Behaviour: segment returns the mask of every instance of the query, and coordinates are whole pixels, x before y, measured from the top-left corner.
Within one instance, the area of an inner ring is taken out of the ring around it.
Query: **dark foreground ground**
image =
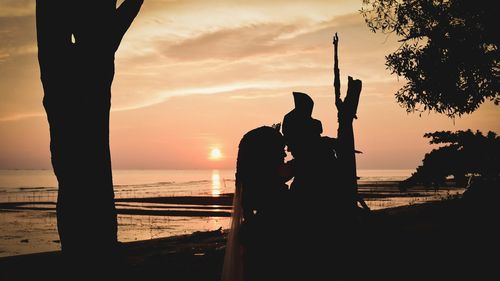
[[[318,271],[323,273],[323,277],[314,276],[306,277],[291,276],[271,280],[289,280],[290,278],[300,280],[500,280],[500,254],[498,246],[498,231],[499,223],[495,201],[478,203],[457,199],[375,211],[363,218],[362,232],[357,240],[358,246],[355,258],[347,263],[334,252],[313,251],[323,260]],[[221,230],[211,232],[200,232],[189,235],[134,242],[123,244],[123,262],[112,271],[110,276],[101,276],[91,268],[86,268],[85,264],[75,270],[70,270],[64,266],[64,259],[60,252],[52,252],[10,257],[0,259],[0,280],[78,280],[83,276],[94,276],[96,280],[220,280],[227,234]],[[317,245],[310,237],[294,243]],[[343,270],[347,275],[336,275],[336,270]],[[292,252],[294,246],[290,245]]]

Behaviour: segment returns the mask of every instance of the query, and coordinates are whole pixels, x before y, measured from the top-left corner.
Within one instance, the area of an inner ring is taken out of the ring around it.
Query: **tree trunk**
[[[46,111],[50,128],[50,146],[52,165],[58,181],[57,224],[63,253],[75,255],[110,253],[114,251],[117,244],[117,220],[114,198],[109,143],[109,118],[112,80],[114,75],[114,54],[124,34],[139,11],[143,0],[127,0],[116,10],[116,0],[75,1],[37,0],[36,15],[39,65],[44,92],[43,104]]]
[[[348,76],[348,88],[346,96],[343,101],[341,98],[340,83],[340,72],[338,58],[338,47],[339,39],[336,33],[333,38],[334,50],[334,81],[335,103],[338,113],[338,121],[339,125],[338,132],[338,155],[341,165],[340,175],[342,175],[341,184],[350,190],[349,196],[351,207],[356,208],[358,201],[365,210],[370,209],[358,193],[357,176],[357,171],[355,153],[356,153],[354,139],[353,121],[356,117],[362,85],[362,81]]]
[[[349,76],[347,93],[344,100],[338,107],[338,121],[339,125],[338,132],[339,156],[343,178],[342,182],[344,186],[349,187],[352,191],[351,198],[352,196],[352,204],[356,206],[359,198],[357,190],[357,173],[355,153],[354,133],[353,126],[353,121],[356,115],[357,108],[361,91],[362,84],[361,80],[354,80]]]

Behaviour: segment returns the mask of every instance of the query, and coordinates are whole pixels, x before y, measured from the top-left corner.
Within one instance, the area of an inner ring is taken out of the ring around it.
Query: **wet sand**
[[[128,242],[189,234],[196,231],[209,231],[221,228],[225,229],[229,227],[232,199],[232,194],[222,194],[218,196],[168,196],[146,197],[124,197],[115,199],[118,215],[119,230],[118,235],[119,241]],[[55,202],[44,198],[32,197],[36,200],[23,200],[11,202],[0,202],[0,220],[2,224],[0,231],[0,257],[59,250],[60,246],[56,225],[55,210]],[[406,192],[400,192],[396,181],[380,181],[376,182],[364,182],[360,184],[359,190],[372,210],[389,208],[399,206],[414,205],[426,202],[439,200],[460,195],[463,190],[450,187],[444,187],[438,191],[422,188],[413,188]]]

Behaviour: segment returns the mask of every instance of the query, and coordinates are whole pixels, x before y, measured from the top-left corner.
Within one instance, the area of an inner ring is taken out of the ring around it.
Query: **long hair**
[[[261,172],[265,174],[270,173],[269,166],[274,164],[272,160],[276,158],[276,154],[283,150],[284,142],[283,137],[279,131],[279,129],[267,126],[263,126],[252,130],[245,134],[241,140],[239,146],[236,168],[236,184],[241,182],[252,181],[262,175]]]
[[[240,281],[244,280],[244,272],[243,249],[240,239],[240,227],[244,220],[243,199],[245,193],[244,189],[250,187],[254,181],[266,175],[269,165],[271,165],[267,159],[276,154],[275,149],[283,146],[283,139],[278,129],[266,126],[263,126],[247,132],[240,141],[236,166],[236,179],[231,222],[231,229],[228,236],[221,281]]]

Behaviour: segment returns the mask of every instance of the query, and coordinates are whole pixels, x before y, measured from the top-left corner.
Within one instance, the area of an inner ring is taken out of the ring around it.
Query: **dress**
[[[257,186],[237,184],[233,201],[233,210],[231,222],[231,227],[228,237],[221,281],[246,281],[261,280],[278,275],[281,265],[278,261],[283,254],[282,249],[287,240],[283,240],[285,227],[287,223],[288,197],[287,185],[267,182]],[[251,192],[245,192],[245,186]],[[255,194],[251,191],[258,190]],[[245,200],[245,196],[251,200]]]
[[[222,274],[221,281],[243,281],[243,246],[240,240],[240,229],[243,219],[242,196],[242,185],[237,183],[235,190],[233,201],[233,207],[231,221],[231,228],[227,240],[226,249]]]

